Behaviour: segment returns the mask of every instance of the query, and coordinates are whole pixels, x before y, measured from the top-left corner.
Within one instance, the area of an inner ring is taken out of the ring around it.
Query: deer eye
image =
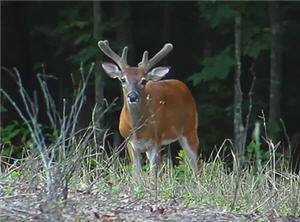
[[[126,81],[126,77],[121,77],[120,79],[121,83],[125,83]]]
[[[145,78],[142,78],[140,82],[141,85],[146,85],[147,81]]]

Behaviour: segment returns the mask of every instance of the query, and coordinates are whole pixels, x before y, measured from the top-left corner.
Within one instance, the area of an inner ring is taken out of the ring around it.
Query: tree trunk
[[[244,127],[242,115],[242,102],[243,100],[241,86],[240,82],[241,74],[241,40],[241,14],[239,13],[235,18],[235,30],[234,28],[235,36],[235,51],[236,71],[234,81],[234,139],[235,145],[237,149],[240,163],[240,167],[243,163],[244,151],[245,150],[244,133],[245,130]]]
[[[269,11],[271,31],[271,38],[270,61],[270,89],[269,112],[269,119],[268,121],[270,125],[271,129],[271,137],[275,143],[278,142],[279,138],[278,128],[279,126],[279,119],[281,115],[280,105],[281,99],[281,92],[282,70],[282,49],[281,45],[282,41],[282,29],[280,23],[280,15],[279,2],[273,1],[275,2],[269,2]]]
[[[95,120],[96,128],[100,130],[98,134],[100,137],[102,131],[104,127],[104,121],[103,116],[101,119],[100,117],[103,110],[104,88],[104,75],[101,66],[101,53],[99,52],[96,57],[94,74],[95,94],[95,102],[96,106],[95,115]],[[100,1],[93,1],[93,9],[94,27],[94,31],[93,35],[95,40],[98,42],[102,38],[101,27],[101,8]]]

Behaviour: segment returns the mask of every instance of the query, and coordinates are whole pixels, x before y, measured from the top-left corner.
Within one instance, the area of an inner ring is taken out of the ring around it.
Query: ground
[[[82,221],[102,221],[106,222],[115,221],[140,221],[144,222],[157,221],[213,221],[253,221],[257,222],[262,221],[300,221],[300,217],[288,216],[276,216],[275,214],[265,215],[258,212],[250,213],[237,213],[222,211],[206,206],[190,206],[181,199],[177,198],[166,200],[162,199],[154,200],[138,197],[125,191],[119,190],[114,192],[110,192],[96,188],[91,189],[87,187],[78,189],[73,188],[69,188],[67,200],[56,201],[55,203],[48,201],[44,187],[38,186],[32,186],[32,184],[19,181],[8,181],[2,180],[0,183],[0,221]]]

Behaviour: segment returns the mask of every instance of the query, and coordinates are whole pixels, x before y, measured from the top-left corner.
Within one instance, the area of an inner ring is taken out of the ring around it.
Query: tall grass
[[[74,86],[74,92],[72,101],[67,101],[63,98],[61,112],[57,109],[56,104],[47,85],[47,81],[54,77],[46,74],[44,68],[42,73],[38,73],[37,77],[43,97],[38,98],[36,90],[32,97],[26,92],[19,72],[16,68],[12,71],[6,69],[4,70],[14,78],[18,91],[18,95],[22,100],[22,104],[17,104],[11,96],[6,91],[1,88],[0,91],[9,102],[10,102],[26,125],[30,133],[31,139],[31,146],[25,162],[32,169],[28,172],[28,177],[36,178],[35,174],[45,175],[45,180],[43,181],[46,185],[47,189],[47,195],[49,200],[57,200],[63,198],[67,198],[68,185],[75,172],[88,162],[90,167],[93,161],[96,163],[105,161],[98,159],[106,155],[106,151],[103,147],[103,144],[98,144],[95,137],[99,135],[102,129],[95,128],[96,122],[103,116],[97,117],[93,116],[93,120],[87,128],[79,129],[78,124],[80,113],[85,101],[85,91],[87,87],[89,79],[93,71],[94,65],[93,63],[86,72],[81,65],[80,72],[81,79],[77,87]],[[41,106],[45,106],[48,121],[51,134],[50,143],[45,141],[49,140],[49,133],[44,132],[46,127],[39,123]],[[103,114],[114,104],[112,104],[104,110],[102,110]],[[31,170],[35,168],[37,171]]]

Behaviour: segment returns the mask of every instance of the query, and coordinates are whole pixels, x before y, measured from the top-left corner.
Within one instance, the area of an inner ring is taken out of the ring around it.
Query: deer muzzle
[[[128,102],[130,104],[137,103],[139,99],[139,96],[137,92],[135,91],[130,91],[127,96]]]

